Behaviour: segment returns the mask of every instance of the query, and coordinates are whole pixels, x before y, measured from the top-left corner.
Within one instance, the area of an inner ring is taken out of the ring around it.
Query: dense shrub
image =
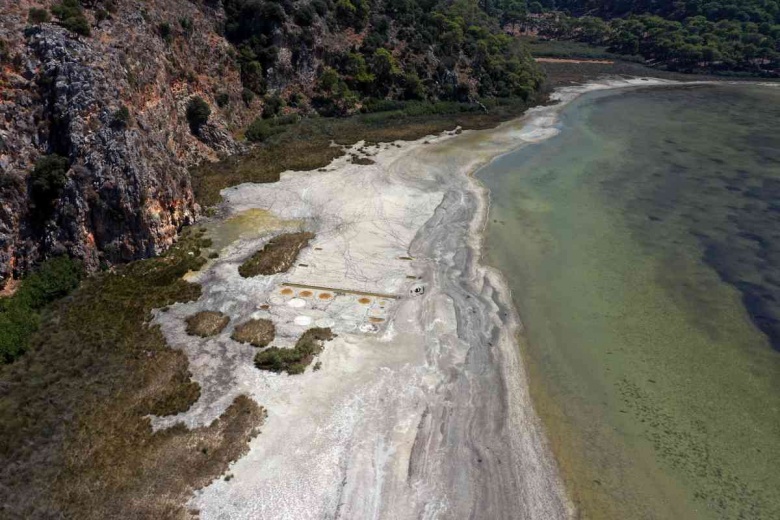
[[[67,172],[69,168],[69,164],[67,159],[55,154],[40,157],[37,162],[30,176],[30,194],[37,215],[44,218],[48,217],[54,205],[67,181]]]
[[[30,8],[28,15],[28,22],[32,24],[38,24],[45,23],[49,22],[51,18],[50,13],[46,9],[38,8]]]
[[[228,93],[224,92],[221,92],[216,95],[215,100],[215,101],[220,108],[224,108],[225,107],[229,104],[230,100]]]
[[[172,28],[168,22],[162,22],[157,26],[158,33],[163,40],[169,44],[172,40]]]
[[[242,100],[245,104],[245,105],[249,106],[253,100],[255,96],[255,94],[252,90],[248,88],[244,88],[242,91]]]
[[[310,26],[313,22],[316,14],[315,9],[311,4],[303,4],[298,7],[294,13],[294,20],[297,24],[301,26],[306,27]]]
[[[263,108],[262,113],[262,117],[266,119],[276,116],[284,105],[283,99],[278,95],[274,95],[266,98]]]
[[[245,132],[246,139],[252,142],[262,142],[275,133],[269,121],[257,117],[248,127]]]
[[[62,0],[61,2],[52,6],[51,11],[58,20],[61,25],[70,31],[83,36],[89,36],[91,32],[89,24],[84,14],[83,9],[79,0]]]
[[[26,349],[30,337],[38,328],[40,320],[40,311],[48,304],[66,295],[78,285],[83,273],[82,263],[63,257],[55,257],[44,262],[39,269],[26,277],[14,295],[5,299],[0,299],[0,363],[8,363],[18,358]]]
[[[293,349],[272,347],[258,353],[255,357],[255,366],[260,369],[275,372],[286,372],[291,375],[303,373],[314,357],[322,351],[324,342],[333,339],[334,336],[330,328],[313,328],[306,331],[297,342]]]
[[[126,128],[129,123],[130,119],[130,113],[128,107],[123,105],[112,114],[111,125],[114,128],[118,129],[122,129]]]
[[[188,103],[186,111],[186,115],[191,131],[194,135],[198,135],[202,126],[207,122],[211,112],[211,110],[207,102],[202,98],[198,96],[194,96]]]

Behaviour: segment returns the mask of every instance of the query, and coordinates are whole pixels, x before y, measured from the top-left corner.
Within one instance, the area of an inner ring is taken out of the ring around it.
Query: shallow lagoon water
[[[562,110],[559,136],[503,156],[477,174],[491,191],[491,210],[486,242],[487,260],[505,273],[525,329],[521,344],[531,379],[532,394],[571,493],[584,518],[780,518],[780,253],[780,89],[756,86],[701,85],[586,94]]]

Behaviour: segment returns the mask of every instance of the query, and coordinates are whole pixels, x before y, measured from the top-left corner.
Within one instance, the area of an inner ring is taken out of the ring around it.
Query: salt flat
[[[480,264],[481,231],[487,214],[487,193],[469,174],[495,157],[516,147],[555,135],[558,106],[533,108],[526,117],[486,131],[449,132],[412,142],[352,147],[352,153],[369,157],[375,164],[357,165],[342,157],[318,172],[286,172],[276,184],[243,184],[223,191],[226,208],[233,216],[263,209],[274,215],[273,225],[239,238],[223,248],[220,257],[189,278],[203,285],[202,298],[155,313],[169,344],[186,352],[194,378],[202,386],[201,398],[188,412],[173,417],[153,418],[156,429],[182,422],[190,426],[206,424],[220,415],[237,394],[246,394],[268,409],[268,420],[246,455],[231,466],[229,478],[218,479],[193,497],[191,504],[205,519],[436,518],[568,518],[574,515],[531,403],[515,337],[520,325],[500,274]],[[254,316],[274,320],[279,338],[273,344],[290,347],[310,325],[330,326],[338,335],[318,358],[323,368],[295,376],[260,371],[251,364],[256,348],[231,341],[232,328]],[[301,229],[314,232],[315,238],[288,273],[244,279],[236,267],[276,233]],[[184,318],[200,310],[219,310],[232,318],[220,336],[204,339],[186,336]],[[588,90],[647,84],[651,82],[620,80],[561,90],[555,95],[564,102]]]

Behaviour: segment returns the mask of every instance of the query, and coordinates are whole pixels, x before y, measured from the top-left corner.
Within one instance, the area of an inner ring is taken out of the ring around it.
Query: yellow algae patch
[[[253,208],[238,213],[224,220],[205,223],[206,232],[205,236],[212,240],[212,250],[220,251],[239,239],[250,239],[259,237],[266,233],[288,227],[293,227],[299,225],[299,221],[288,221],[280,219],[267,210]]]
[[[312,291],[306,290],[304,290],[299,293],[299,297],[308,298],[314,295],[313,294]]]
[[[370,317],[369,320],[370,321],[374,323],[380,323],[384,321],[384,319],[382,318],[374,317]]]
[[[371,303],[371,299],[364,297],[358,300],[359,303],[363,304],[367,304]]]
[[[329,293],[322,293],[317,297],[322,300],[327,300],[332,298],[332,295]]]
[[[295,292],[291,289],[289,288],[285,288],[280,291],[280,293],[283,295],[291,295]]]

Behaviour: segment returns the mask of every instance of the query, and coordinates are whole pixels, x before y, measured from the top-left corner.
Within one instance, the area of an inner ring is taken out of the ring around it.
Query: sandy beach
[[[277,184],[243,184],[223,191],[228,220],[207,225],[216,238],[236,219],[243,221],[233,240],[223,240],[218,258],[190,278],[204,287],[201,299],[154,314],[170,345],[187,353],[193,377],[202,388],[200,400],[183,415],[153,419],[156,429],[182,422],[191,427],[207,424],[220,415],[238,394],[246,394],[268,410],[268,419],[245,456],[232,465],[227,475],[199,491],[189,504],[205,519],[414,518],[564,519],[575,516],[530,399],[515,337],[521,326],[501,274],[480,264],[482,233],[489,209],[487,192],[472,176],[473,172],[501,154],[557,134],[557,114],[564,104],[587,91],[665,83],[657,80],[615,80],[562,89],[553,94],[560,104],[531,109],[525,117],[485,131],[449,132],[412,142],[354,146],[349,153],[318,172],[285,172]],[[277,326],[276,346],[291,346],[310,326],[330,327],[337,336],[318,358],[322,368],[293,376],[260,371],[252,363],[256,348],[229,339],[233,328],[251,318],[268,318]],[[278,232],[304,229],[316,235],[288,273],[242,279],[237,266]],[[231,317],[230,325],[217,337],[201,339],[186,335],[184,318],[202,310],[217,310]],[[370,160],[373,164],[353,164],[350,154]]]

